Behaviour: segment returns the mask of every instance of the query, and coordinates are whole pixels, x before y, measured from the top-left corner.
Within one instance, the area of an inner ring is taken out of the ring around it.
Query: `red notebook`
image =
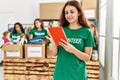
[[[56,44],[57,46],[61,40],[62,39],[66,41],[67,41],[67,39],[62,27],[50,27],[48,28],[50,35],[51,35],[53,39]]]

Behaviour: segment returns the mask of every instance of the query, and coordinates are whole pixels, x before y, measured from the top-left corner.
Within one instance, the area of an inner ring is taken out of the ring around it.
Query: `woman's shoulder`
[[[30,31],[31,32],[32,31],[33,32],[38,30],[36,28],[32,28]]]
[[[36,28],[32,28],[31,30],[38,30]]]
[[[91,29],[84,26],[83,25],[83,30],[87,32],[91,32]]]
[[[41,30],[47,32],[47,30],[45,29],[43,29]]]
[[[13,35],[17,33],[11,32],[10,35]]]
[[[11,33],[10,36],[18,36],[22,34],[23,33]]]
[[[64,26],[61,28],[65,29],[69,29],[68,26]]]

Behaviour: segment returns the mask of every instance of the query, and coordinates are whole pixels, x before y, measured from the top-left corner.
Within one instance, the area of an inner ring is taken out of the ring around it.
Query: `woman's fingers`
[[[47,36],[44,36],[49,40],[51,39]]]
[[[65,48],[66,48],[66,46],[63,42],[59,42],[59,46],[60,45]]]
[[[69,43],[64,40],[62,38],[61,41],[62,42],[65,44],[67,44]]]
[[[61,42],[58,43],[65,48],[68,48],[69,45],[68,42],[64,41],[66,40],[61,39]]]

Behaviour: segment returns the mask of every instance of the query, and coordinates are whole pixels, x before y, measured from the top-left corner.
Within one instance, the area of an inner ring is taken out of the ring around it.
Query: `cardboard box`
[[[40,3],[40,18],[43,19],[59,19],[60,17],[61,12],[63,7],[65,3],[63,2],[57,2],[53,3]],[[57,7],[56,8],[56,6],[57,6]]]
[[[24,49],[25,47],[25,58],[45,58],[45,43],[41,44],[25,44]]]
[[[23,58],[23,46],[19,44],[14,44],[10,45],[3,45],[2,50],[4,50],[4,58]]]
[[[47,58],[57,58],[57,56],[54,56],[52,53],[52,48],[50,44],[48,47],[47,45],[46,51],[47,49],[46,54]]]
[[[99,0],[82,0],[82,7],[85,9],[97,8],[97,1]]]

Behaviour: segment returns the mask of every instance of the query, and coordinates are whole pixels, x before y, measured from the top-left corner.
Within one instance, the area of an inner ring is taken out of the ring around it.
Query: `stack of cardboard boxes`
[[[46,48],[44,43],[42,44],[30,44],[20,45],[16,44],[10,45],[4,45],[2,49],[4,50],[4,64],[3,62],[4,70],[4,80],[34,80],[32,79],[39,80],[50,80],[49,77],[49,63],[48,59],[45,58],[45,48]]]
[[[4,60],[4,80],[34,80],[32,79],[37,80],[53,80],[53,76],[56,60],[56,58],[51,58],[49,54],[48,56],[50,57],[46,58],[45,56],[47,56],[46,52],[46,48],[45,44],[31,44],[19,45],[15,44],[17,45],[4,45],[2,49],[3,49],[5,53]],[[89,61],[88,63],[87,61],[87,66],[88,80],[99,80],[99,61]]]

